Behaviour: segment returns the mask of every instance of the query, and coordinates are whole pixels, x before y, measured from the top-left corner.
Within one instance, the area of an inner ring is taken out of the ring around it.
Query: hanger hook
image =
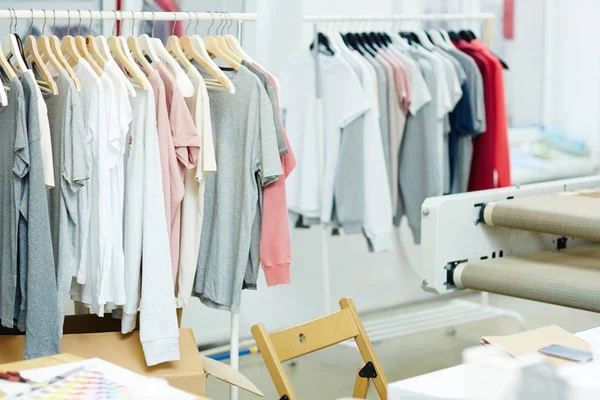
[[[113,36],[116,36],[117,26],[117,12],[114,10],[113,9],[114,17],[113,34]]]
[[[90,19],[88,29],[88,35],[91,35],[92,33],[92,24],[93,20],[92,15],[92,11],[90,8],[89,13]]]
[[[186,12],[188,13],[188,22],[184,32],[186,36],[188,34],[188,30],[192,20],[191,13],[190,11]]]
[[[209,12],[211,16],[211,23],[208,28],[207,32],[207,36],[210,36],[210,31],[214,23],[214,19],[213,12],[209,11]]]
[[[52,35],[54,35],[55,26],[56,22],[56,11],[55,9],[51,10],[53,11],[53,20],[52,31]]]
[[[70,13],[71,15],[71,10],[67,10],[68,16],[68,22],[67,31],[67,35],[70,35],[70,30],[71,20]]]
[[[47,21],[46,11],[47,10],[43,9],[44,17],[44,21],[42,27],[42,36],[46,35],[45,34],[46,21]],[[31,35],[32,28],[32,24],[30,27],[30,33]],[[32,21],[33,23],[33,18]]]
[[[217,14],[216,19],[217,19],[219,23],[216,28],[215,31],[215,35],[218,36],[219,34],[219,28],[221,27],[222,21],[222,13],[218,11],[214,13],[216,13]]]
[[[227,33],[228,34],[230,34],[230,29],[233,23],[232,17],[230,12],[227,12],[227,18],[228,24],[226,25]]]
[[[123,15],[123,11],[120,10],[119,13],[120,23],[120,27],[123,27],[123,22],[124,20]]]
[[[13,18],[13,13],[14,9],[9,9],[10,20],[9,33],[10,34],[12,34],[12,28],[14,19]]]
[[[174,10],[173,13],[173,18],[171,34],[173,37],[175,34],[175,28],[177,24],[177,14]]]
[[[222,21],[222,13],[220,12],[215,12],[217,15],[217,19],[219,23],[216,28],[215,31],[215,35],[218,36],[219,34],[219,28],[221,27]]]
[[[225,35],[224,34],[224,28],[225,28],[228,21],[227,22],[227,17],[225,12],[221,12],[222,16],[221,16],[223,23],[221,27],[221,36]]]
[[[32,30],[34,18],[34,14],[33,9],[30,9],[31,13],[30,31],[30,35],[32,34]],[[17,31],[17,22],[16,11],[14,11],[15,13],[15,26],[14,24],[15,34]]]
[[[79,23],[78,24],[77,35],[80,36],[81,36],[81,27],[82,21],[81,10],[78,10]]]
[[[152,30],[151,35],[152,33],[152,38],[154,38],[155,26],[156,22],[155,15],[155,11],[152,11],[153,24],[152,25]]]
[[[19,18],[17,18],[17,12],[13,7],[13,11],[15,12],[15,33],[17,33],[17,24],[19,20]]]
[[[131,12],[132,20],[131,35],[132,37],[136,35],[134,35],[135,19],[135,14],[134,10],[130,10]]]
[[[197,34],[198,27],[200,18],[199,17],[199,13],[197,12],[195,12],[196,22],[194,30],[194,33]]]
[[[146,15],[144,11],[142,11],[142,32],[145,33],[146,31]]]
[[[223,25],[221,29],[221,35],[223,36],[228,23],[228,17],[227,12],[223,12]]]

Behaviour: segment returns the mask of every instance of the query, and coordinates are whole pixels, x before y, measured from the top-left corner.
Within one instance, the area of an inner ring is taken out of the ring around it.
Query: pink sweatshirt
[[[288,140],[287,134],[284,129],[284,136],[288,150],[287,154],[281,157],[283,175],[280,179],[265,187],[263,193],[262,227],[260,241],[260,260],[265,274],[266,282],[269,287],[280,284],[289,284],[291,280],[290,275],[291,253],[291,242],[288,215],[285,179],[296,166],[296,160]],[[269,74],[258,65],[254,64],[257,68],[266,73],[272,83],[276,86],[276,82],[273,76]]]

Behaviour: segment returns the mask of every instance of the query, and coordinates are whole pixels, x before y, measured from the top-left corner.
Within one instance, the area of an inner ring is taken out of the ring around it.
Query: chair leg
[[[375,377],[371,378],[381,400],[387,400],[387,388],[388,382],[383,372],[383,370],[362,323],[355,307],[351,299],[347,298],[342,298],[339,303],[342,309],[350,309],[355,319],[359,332],[359,336],[355,337],[355,341],[363,359],[368,365],[370,362],[375,372]]]
[[[360,373],[362,371],[362,367],[357,373],[353,394],[353,398],[362,399],[366,399],[368,393],[369,385],[370,378],[361,376]]]

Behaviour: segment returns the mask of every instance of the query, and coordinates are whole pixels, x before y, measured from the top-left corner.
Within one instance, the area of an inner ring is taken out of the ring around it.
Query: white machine
[[[498,189],[432,198],[427,199],[422,205],[422,252],[421,273],[423,290],[434,293],[443,294],[459,290],[455,278],[459,278],[460,266],[468,262],[482,265],[479,260],[491,260],[555,250],[570,249],[591,243],[586,240],[569,236],[534,232],[530,230],[517,229],[486,225],[483,221],[483,207],[492,202],[568,192],[575,192],[600,188],[600,176],[589,177]],[[589,308],[552,300],[548,301],[533,294],[521,297],[587,309]],[[600,292],[591,292],[596,294],[600,305]],[[493,292],[480,287],[470,288]],[[524,265],[523,274],[527,273],[527,265]],[[600,199],[597,199],[599,207],[600,213]]]

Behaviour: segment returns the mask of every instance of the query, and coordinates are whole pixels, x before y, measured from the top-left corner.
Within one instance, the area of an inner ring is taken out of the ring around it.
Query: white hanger
[[[100,35],[96,37],[96,43],[98,47],[99,51],[106,60],[110,61],[114,61],[114,59],[110,51],[108,43],[107,38],[102,35]],[[104,21],[102,13],[100,13],[100,17],[102,22],[103,27],[104,25]]]
[[[194,87],[190,79],[177,61],[173,58],[159,38],[154,38],[154,25],[156,21],[153,21],[152,37],[149,42],[153,48],[159,60],[162,60],[173,75],[181,92],[184,97],[190,97],[194,95]],[[142,44],[142,51],[144,51],[144,47]],[[174,25],[173,27],[173,34],[174,32]]]
[[[443,37],[447,44],[450,48],[454,48],[455,47],[450,37],[449,36],[448,31],[444,29],[440,29],[440,33],[442,37]]]
[[[22,73],[28,70],[28,68],[21,55],[16,37],[12,32],[12,27],[13,19],[12,14],[14,11],[15,21],[15,31],[17,24],[16,11],[12,8],[11,15],[11,20],[9,30],[10,34],[5,38],[2,44],[2,50],[9,62],[14,59],[14,64],[10,63],[18,69]]]
[[[442,35],[438,30],[434,29],[431,29],[427,31],[432,40],[433,44],[434,44],[443,49],[444,49],[448,50],[450,45],[445,41]]]
[[[434,46],[429,39],[426,34],[425,31],[421,30],[416,30],[415,33],[419,39],[423,47],[429,50],[433,50]]]
[[[151,37],[144,33],[144,34],[140,35],[138,39],[142,52],[149,58],[151,62],[160,62],[160,59],[156,52],[155,52]],[[152,27],[152,36],[154,36],[154,29],[156,20],[154,20]],[[152,11],[153,16],[155,11]]]

